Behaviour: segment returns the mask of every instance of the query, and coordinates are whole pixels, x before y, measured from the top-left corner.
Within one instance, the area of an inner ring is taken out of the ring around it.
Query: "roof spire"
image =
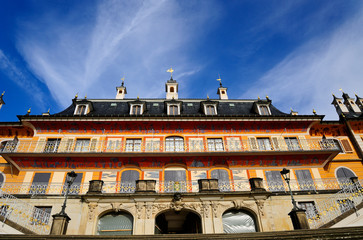
[[[218,74],[218,79],[215,80],[219,81],[220,85],[221,88],[222,86],[222,82],[221,81],[220,74]]]

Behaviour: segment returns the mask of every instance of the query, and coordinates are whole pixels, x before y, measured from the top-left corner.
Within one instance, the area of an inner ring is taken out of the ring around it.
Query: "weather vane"
[[[171,73],[171,77],[172,79],[172,75],[174,71],[174,69],[170,68],[166,71]]]
[[[124,76],[121,78],[122,82],[122,86],[124,86],[124,82],[125,78]]]
[[[220,75],[219,73],[218,75],[218,79],[215,79],[220,82],[220,86],[222,86]]]

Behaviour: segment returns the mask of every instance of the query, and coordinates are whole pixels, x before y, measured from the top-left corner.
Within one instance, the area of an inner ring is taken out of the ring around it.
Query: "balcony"
[[[141,139],[137,141],[116,141],[112,140],[104,141],[100,141],[93,139],[74,139],[50,141],[31,141],[23,140],[15,142],[11,141],[6,142],[0,149],[0,154],[5,155],[10,155],[16,153],[54,154],[88,154],[101,153],[134,155],[147,154],[155,154],[159,153],[164,154],[180,154],[191,153],[195,154],[212,153],[261,153],[263,154],[287,152],[295,153],[298,152],[330,152],[334,151],[338,153],[340,150],[338,143],[331,139],[324,140],[310,139],[298,140],[292,141],[288,139],[276,141],[272,144],[268,138],[264,138],[263,141],[230,141],[224,141],[221,139],[217,142],[210,141],[210,138],[206,141],[202,140],[185,142],[183,141],[161,141],[152,138],[142,142]]]
[[[64,195],[66,186],[61,183],[19,183],[5,182],[1,189],[2,191],[10,194],[41,195]],[[292,191],[307,191],[314,192],[324,190],[339,190],[343,188],[351,186],[354,183],[349,179],[314,179],[303,181],[295,180],[291,180],[290,184]],[[190,181],[155,181],[155,193],[174,193],[178,192],[185,193],[195,193],[200,191],[199,187],[198,180],[194,180]],[[131,194],[135,192],[136,188],[136,182],[103,182],[102,193]],[[251,191],[251,186],[249,180],[245,179],[246,180],[222,181],[218,181],[218,188],[220,192],[230,192]],[[266,191],[273,192],[289,192],[288,187],[285,182],[281,180],[282,181],[264,181],[263,184]],[[83,195],[87,193],[89,189],[89,183],[79,183],[71,185],[69,195]]]

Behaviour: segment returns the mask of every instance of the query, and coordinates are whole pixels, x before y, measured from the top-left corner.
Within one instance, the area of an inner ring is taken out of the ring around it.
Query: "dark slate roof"
[[[73,99],[73,103],[68,108],[61,112],[50,115],[56,117],[67,117],[74,116],[74,112],[77,104],[90,104],[92,110],[85,116],[90,117],[119,116],[130,116],[130,104],[143,104],[145,108],[143,113],[140,117],[144,116],[147,117],[152,117],[167,116],[167,112],[166,107],[168,102],[181,104],[181,114],[176,116],[184,117],[182,116],[191,116],[196,117],[205,116],[203,111],[202,104],[207,104],[209,103],[217,105],[217,116],[261,116],[256,112],[254,104],[269,104],[272,117],[273,116],[292,116],[282,112],[272,105],[270,100],[228,100],[184,99],[173,100],[159,99],[125,99],[121,100],[117,99],[101,100],[85,100]]]

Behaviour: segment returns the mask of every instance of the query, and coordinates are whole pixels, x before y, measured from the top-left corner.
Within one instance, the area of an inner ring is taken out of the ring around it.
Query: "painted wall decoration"
[[[321,136],[325,135],[326,137],[330,137],[347,136],[347,132],[345,126],[342,124],[327,125],[325,124],[316,124],[312,126],[310,130],[310,135],[313,136]]]
[[[363,134],[363,122],[350,122],[351,127],[356,134]]]
[[[22,169],[119,169],[123,167],[152,168],[158,169],[173,165],[179,165],[191,168],[219,166],[232,167],[281,167],[285,166],[289,167],[296,166],[322,166],[328,159],[332,155],[328,154],[323,154],[299,155],[279,155],[227,156],[220,156],[176,157],[92,157],[44,157],[40,158],[34,157],[12,157],[12,159],[17,166]]]
[[[22,126],[17,127],[17,126],[10,127],[6,126],[8,127],[3,126],[5,127],[0,127],[0,138],[9,138],[17,136],[18,137],[31,137],[35,134],[34,133],[32,129],[28,127]]]
[[[36,129],[38,134],[47,134],[51,133],[68,134],[146,134],[183,134],[214,133],[251,133],[255,132],[278,133],[289,132],[302,133],[306,133],[308,127],[311,121],[292,122],[262,121],[232,121],[224,122],[212,121],[182,122],[163,122],[143,121],[136,124],[133,122],[87,122],[62,122],[49,121],[45,122],[32,122]]]

